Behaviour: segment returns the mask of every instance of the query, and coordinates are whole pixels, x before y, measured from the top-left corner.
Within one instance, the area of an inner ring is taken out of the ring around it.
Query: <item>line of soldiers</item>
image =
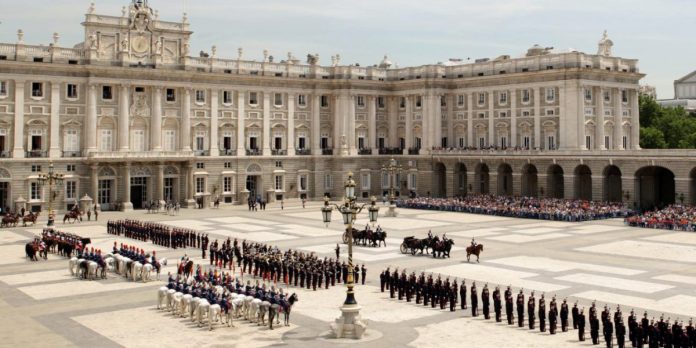
[[[482,311],[485,319],[490,319],[490,311],[491,295],[496,322],[502,322],[503,304],[508,325],[514,325],[516,311],[518,327],[525,327],[525,311],[527,315],[527,323],[529,330],[535,330],[537,318],[540,332],[546,332],[548,319],[549,334],[556,334],[559,319],[562,332],[568,332],[571,318],[573,329],[578,330],[578,341],[585,341],[586,316],[583,308],[578,308],[577,301],[570,309],[566,299],[558,306],[555,295],[550,302],[547,310],[545,294],[541,295],[537,304],[533,290],[526,301],[522,288],[514,299],[510,285],[502,294],[498,285],[491,294],[486,284],[481,292]],[[435,279],[432,274],[426,276],[423,271],[418,277],[414,271],[409,274],[404,269],[400,272],[396,268],[393,272],[388,268],[380,273],[380,286],[381,292],[389,291],[390,297],[409,302],[415,297],[415,303],[435,308],[437,306],[444,310],[449,305],[449,311],[455,311],[458,303],[463,311],[467,309],[467,288],[465,279],[459,286],[456,278],[452,283],[448,277],[443,281],[439,274]],[[629,340],[633,347],[659,347],[692,348],[696,347],[696,330],[691,319],[687,327],[677,319],[670,326],[670,318],[665,322],[661,316],[660,322],[648,321],[646,312],[640,323],[632,310],[628,320]],[[618,348],[624,348],[626,339],[626,329],[620,305],[612,315],[607,305],[599,316],[594,301],[589,311],[589,324],[592,343],[596,345],[600,343],[600,321],[604,342],[608,348],[612,348],[615,335]],[[478,316],[479,297],[476,284],[474,281],[469,289],[471,313],[472,317]]]
[[[119,236],[123,235],[125,237],[147,242],[151,240],[153,244],[175,249],[180,248],[193,247],[200,248],[202,244],[207,244],[207,234],[203,234],[191,229],[181,228],[158,223],[133,220],[127,220],[107,221],[107,233]]]

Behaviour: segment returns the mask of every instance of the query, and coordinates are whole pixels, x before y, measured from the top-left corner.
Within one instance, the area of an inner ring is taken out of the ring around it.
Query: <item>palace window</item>
[[[77,99],[78,97],[78,86],[75,84],[67,84],[66,95],[67,98],[70,99]]]
[[[420,96],[416,96],[415,106],[416,108],[420,108],[422,105],[422,97]]]
[[[258,93],[256,92],[249,92],[249,104],[252,105],[258,105]]]
[[[299,106],[306,106],[306,95],[302,94],[298,95],[298,100],[297,102]]]
[[[458,140],[458,144],[459,148],[464,148],[466,145],[465,138],[463,137],[459,137]]]
[[[103,129],[101,130],[100,139],[100,151],[104,151],[105,152],[110,151],[112,150],[113,142],[113,133],[111,129]]]
[[[66,171],[69,172],[75,172],[76,170],[76,166],[73,164],[68,164],[66,167]]]
[[[551,136],[548,136],[547,141],[547,146],[548,150],[555,150],[556,147],[555,142],[555,138],[552,134]]]
[[[43,97],[43,83],[39,82],[32,82],[32,97]]]
[[[232,177],[226,177],[228,176],[224,177],[223,178],[223,193],[231,193],[232,191]]]
[[[325,174],[324,179],[324,188],[328,190],[333,188],[333,179],[331,174]]]
[[[197,151],[201,151],[205,150],[205,138],[206,134],[205,131],[200,131],[196,132],[195,142],[195,146]]]
[[[457,99],[458,101],[457,100],[457,105],[461,107],[462,106],[464,106],[465,102],[465,96],[463,95],[458,95]]]
[[[585,143],[586,149],[592,149],[591,135],[586,135],[585,138]]]
[[[8,81],[0,81],[0,96],[4,97],[8,95],[7,82]]]
[[[357,96],[357,106],[360,107],[364,107],[365,105],[365,100],[364,96]]]
[[[592,92],[591,88],[585,88],[584,93],[585,91],[585,100],[587,101],[591,101],[592,99]]]
[[[555,113],[554,109],[546,109],[546,115],[549,116],[553,116]]]
[[[176,149],[176,131],[174,130],[164,130],[163,133],[163,147],[165,151],[175,151]]]
[[[622,147],[623,149],[627,149],[628,147],[628,140],[627,136],[623,136],[622,139]]]
[[[546,91],[546,101],[549,102],[553,102],[555,99],[555,94],[556,96],[555,89],[553,88],[547,88]]]
[[[621,93],[622,103],[627,103],[628,101],[628,91],[626,90],[621,90]]]
[[[203,177],[196,177],[196,193],[197,193],[201,194],[205,192],[205,178]]]
[[[610,102],[611,100],[611,95],[609,91],[604,91],[603,93],[604,97],[604,101],[606,102]]]
[[[31,167],[31,171],[34,172],[41,172],[42,168],[41,165],[32,165]]]
[[[406,98],[401,96],[400,101],[399,107],[402,109],[404,109],[406,105]]]
[[[167,88],[166,91],[166,102],[175,102],[176,100],[176,90],[172,88]]]
[[[102,86],[102,99],[105,100],[113,100],[113,88],[112,86],[104,85],[106,86]]]
[[[528,103],[530,100],[530,91],[528,89],[524,89],[523,91],[522,89],[522,102],[524,103]]]
[[[75,181],[66,181],[65,184],[65,199],[76,199],[77,187],[77,182]]]
[[[385,106],[385,102],[384,97],[380,96],[377,99],[377,104],[378,108],[384,108]]]
[[[485,93],[478,93],[478,104],[481,105],[485,104],[486,97]]]
[[[499,95],[499,103],[502,104],[506,104],[507,102],[507,92],[500,92]]]
[[[306,174],[302,174],[299,178],[299,191],[307,191],[308,185],[308,177]]]
[[[34,201],[41,200],[42,198],[41,185],[37,182],[32,182],[30,186],[30,199]]]
[[[523,117],[527,117],[530,116],[530,112],[528,111],[522,111],[522,115]]]
[[[523,139],[523,147],[527,149],[529,149],[531,146],[531,141],[530,136],[524,136]]]
[[[195,101],[198,103],[205,103],[205,91],[203,90],[196,90],[195,93]]]
[[[320,98],[320,103],[321,107],[328,107],[329,105],[329,103],[328,96],[324,95],[323,94]]]
[[[232,104],[232,92],[230,91],[225,90],[224,92],[223,90],[223,104],[228,104],[226,105]]]
[[[231,167],[231,162],[224,162],[224,168],[231,168],[232,166]]]
[[[275,190],[278,191],[283,191],[284,189],[284,176],[282,175],[276,175],[275,178]]]
[[[131,133],[132,150],[135,151],[145,151],[145,131],[141,129],[139,130],[132,130]]]
[[[361,180],[360,178],[361,188],[363,190],[370,190],[371,185],[370,181],[371,177],[370,173],[361,173]]]
[[[438,97],[440,98],[440,106],[442,107],[446,107],[446,98],[443,96]]]
[[[415,173],[409,173],[408,176],[408,186],[409,190],[416,190],[417,186],[417,174]]]
[[[63,147],[63,151],[70,152],[79,151],[79,135],[77,129],[68,129],[64,131]]]
[[[281,93],[275,93],[274,96],[274,105],[277,106],[282,106],[283,104],[283,97]]]

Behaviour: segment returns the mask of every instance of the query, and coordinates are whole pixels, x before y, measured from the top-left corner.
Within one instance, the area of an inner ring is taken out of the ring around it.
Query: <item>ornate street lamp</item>
[[[376,204],[376,199],[373,195],[370,204],[356,204],[355,187],[355,182],[353,179],[353,172],[348,172],[348,178],[344,183],[345,193],[345,197],[341,205],[331,204],[328,197],[325,197],[324,205],[321,209],[323,221],[327,226],[331,222],[332,212],[335,209],[341,213],[348,237],[348,278],[346,282],[347,288],[347,293],[346,298],[341,308],[342,314],[331,326],[333,332],[336,338],[361,338],[366,328],[366,323],[361,320],[359,313],[360,307],[355,299],[354,292],[353,264],[352,255],[353,239],[352,230],[357,216],[364,208],[368,207],[368,218],[373,225],[377,220],[379,208]]]
[[[383,174],[388,174],[389,181],[390,185],[389,190],[389,209],[385,216],[392,217],[396,217],[397,215],[395,208],[395,189],[394,184],[397,180],[397,176],[401,174],[402,170],[401,165],[398,165],[395,159],[391,158],[388,164],[382,166],[381,170]]]
[[[53,191],[53,187],[55,184],[58,188],[62,185],[64,178],[64,174],[54,173],[54,167],[52,161],[49,164],[48,174],[39,173],[38,180],[42,186],[48,183],[49,189],[49,206],[48,221],[47,226],[53,226],[54,224],[55,214],[53,210],[53,204],[54,196],[58,193]]]

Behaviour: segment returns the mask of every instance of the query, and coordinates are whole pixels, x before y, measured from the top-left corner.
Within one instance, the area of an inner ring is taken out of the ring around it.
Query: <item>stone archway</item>
[[[498,173],[497,180],[497,195],[512,196],[513,194],[513,190],[512,169],[510,165],[505,163],[499,165],[497,172]]]
[[[591,176],[592,174],[590,168],[586,165],[580,165],[575,168],[574,173],[574,188],[575,190],[574,195],[575,199],[585,200],[592,201],[592,180]]]
[[[538,194],[538,173],[537,169],[534,165],[530,164],[526,164],[522,169],[521,192],[522,196],[529,197],[536,197]]]
[[[454,188],[455,195],[460,196],[465,196],[468,194],[467,179],[467,166],[463,163],[458,163],[455,168],[454,176],[455,190]]]
[[[433,172],[433,176],[432,181],[433,179],[432,190],[432,197],[443,198],[447,196],[446,187],[446,168],[443,163],[439,162],[434,165]]]
[[[660,209],[670,204],[675,203],[675,177],[673,172],[666,168],[658,166],[647,166],[639,169],[635,174],[635,189],[636,194],[635,199],[639,208],[643,210]]]
[[[489,170],[488,166],[484,163],[479,163],[475,168],[475,181],[473,189],[473,192],[484,194],[488,194],[490,191],[490,181]]]
[[[622,202],[622,194],[623,194],[621,178],[622,174],[619,168],[615,165],[611,165],[604,168],[603,175],[604,179],[603,186],[603,200],[610,202]]]
[[[564,171],[560,165],[555,164],[548,167],[547,172],[547,197],[560,199],[564,198]]]

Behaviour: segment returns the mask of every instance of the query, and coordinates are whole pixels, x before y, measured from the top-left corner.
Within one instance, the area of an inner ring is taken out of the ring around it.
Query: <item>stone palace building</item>
[[[386,56],[377,66],[342,65],[339,56],[332,57],[330,65],[321,65],[318,54],[301,61],[290,54],[282,60],[264,53],[261,61],[247,59],[241,47],[235,59],[216,57],[216,49],[193,56],[190,50],[191,27],[185,14],[178,22],[163,21],[144,0],[135,0],[117,16],[99,15],[92,4],[84,19],[84,42],[71,48],[61,47],[58,33],[49,45],[26,45],[20,29],[16,43],[0,43],[0,208],[46,210],[50,193],[37,179],[51,164],[67,178],[54,197],[60,210],[88,195],[105,210],[142,208],[149,201],[178,201],[189,207],[200,201],[207,206],[218,197],[222,204],[243,204],[251,196],[269,200],[316,199],[328,194],[339,198],[346,172],[354,171],[359,197],[382,196],[392,183],[400,195],[454,196],[474,192],[635,202],[645,207],[696,198],[694,151],[650,151],[640,149],[638,99],[640,74],[637,60],[612,56],[612,43],[604,33],[596,55],[575,51],[562,52],[534,45],[520,58],[507,56],[466,62],[455,61],[415,67],[395,67]],[[394,182],[380,169],[393,156],[404,169]]]

